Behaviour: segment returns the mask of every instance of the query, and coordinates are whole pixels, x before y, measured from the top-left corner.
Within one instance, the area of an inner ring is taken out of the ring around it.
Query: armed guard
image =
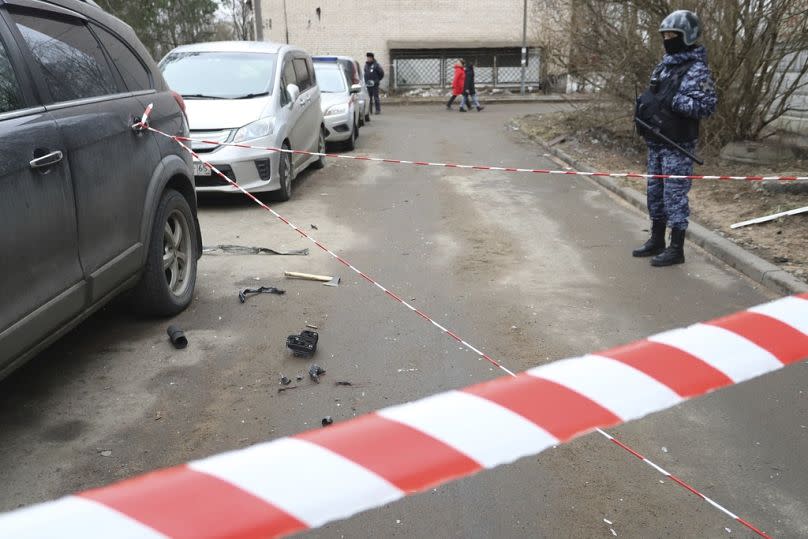
[[[699,133],[699,121],[715,113],[717,99],[713,78],[707,64],[707,50],[697,43],[701,34],[701,25],[696,13],[678,9],[662,20],[659,30],[663,38],[665,53],[662,60],[653,71],[649,87],[637,100],[636,114],[639,134],[645,139],[648,149],[647,174],[689,176],[693,174],[693,158]],[[647,206],[652,223],[650,239],[640,248],[633,251],[634,257],[652,257],[651,264],[658,267],[684,263],[684,241],[689,215],[688,193],[691,187],[692,180],[649,178],[647,182]],[[671,229],[670,243],[666,246],[665,234],[667,226]]]

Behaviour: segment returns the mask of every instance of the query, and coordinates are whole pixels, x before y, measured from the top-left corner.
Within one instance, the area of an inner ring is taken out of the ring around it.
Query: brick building
[[[387,73],[384,86],[396,91],[425,86],[446,88],[451,85],[452,66],[457,58],[469,58],[475,61],[477,86],[516,87],[520,84],[523,7],[523,0],[341,0],[261,0],[259,9],[262,22],[261,37],[266,40],[296,44],[314,55],[343,54],[352,56],[363,63],[366,51],[373,51]],[[526,83],[537,88],[546,70],[541,61],[540,48],[536,45],[535,16],[538,2],[528,0],[528,57]]]

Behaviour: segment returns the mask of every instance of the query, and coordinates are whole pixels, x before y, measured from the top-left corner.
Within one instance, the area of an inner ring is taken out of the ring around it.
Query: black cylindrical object
[[[182,330],[176,326],[173,325],[168,327],[167,333],[171,341],[175,348],[179,349],[183,349],[187,347],[188,341],[184,334]]]

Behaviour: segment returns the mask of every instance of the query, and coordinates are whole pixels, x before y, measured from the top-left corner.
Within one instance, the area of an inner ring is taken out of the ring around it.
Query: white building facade
[[[399,91],[414,87],[451,87],[453,63],[460,57],[475,61],[477,86],[515,87],[520,84],[524,0],[260,0],[263,40],[292,43],[315,55],[349,55],[364,63],[366,52],[373,52],[386,71],[383,87]],[[539,48],[531,44],[532,32],[528,29],[526,82],[537,89],[543,76]],[[528,26],[536,11],[533,0],[528,0]]]

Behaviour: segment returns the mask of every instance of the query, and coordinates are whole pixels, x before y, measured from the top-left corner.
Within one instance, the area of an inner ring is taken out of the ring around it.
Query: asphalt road
[[[201,259],[196,300],[191,308],[173,321],[185,329],[191,345],[184,351],[174,351],[165,338],[166,321],[134,319],[120,304],[106,308],[0,385],[0,510],[12,509],[154,469],[315,427],[328,414],[338,421],[383,407],[502,375],[315,248],[306,256],[208,254]],[[689,245],[686,265],[658,270],[629,254],[645,238],[646,219],[585,179],[333,161],[322,171],[303,174],[292,200],[275,207],[354,264],[514,370],[631,341],[659,331],[715,317],[771,299],[765,291]],[[312,532],[314,537],[613,537],[667,537],[748,537],[741,526],[595,434],[564,446]],[[775,536],[808,536],[808,366],[799,364],[761,379],[734,387],[617,429],[621,439]],[[506,126],[509,118],[546,109],[554,105],[498,105],[479,113],[446,112],[442,106],[389,107],[361,131],[357,152],[401,158],[536,167],[558,166]],[[314,247],[263,210],[237,196],[204,202],[200,215],[205,245],[228,244],[289,249]],[[307,323],[319,326],[320,344],[316,360],[327,372],[319,386],[305,380],[279,395],[278,378],[305,373],[310,362],[292,357],[284,348],[285,336],[303,330]],[[283,279],[283,270],[341,275],[339,288]],[[242,306],[236,296],[240,286],[281,285],[288,294],[255,296]],[[337,380],[353,382],[351,387],[334,386]]]

